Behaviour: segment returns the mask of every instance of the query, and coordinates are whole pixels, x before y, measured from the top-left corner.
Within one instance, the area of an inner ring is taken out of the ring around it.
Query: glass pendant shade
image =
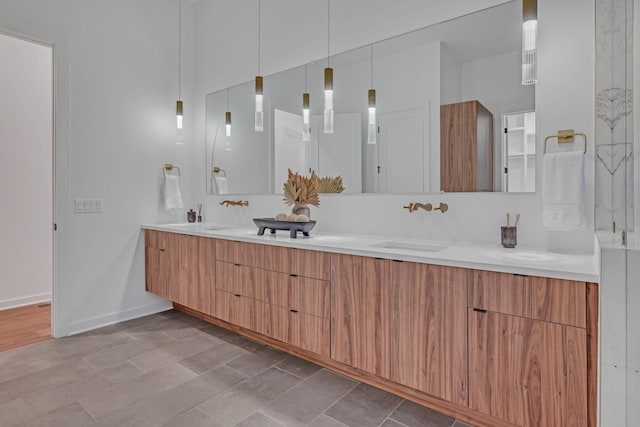
[[[334,131],[334,122],[333,99],[333,68],[325,68],[324,73],[325,80],[324,81],[324,133],[328,134],[332,134]]]
[[[376,97],[374,88],[368,91],[368,144],[377,144],[377,133],[376,110]]]
[[[263,125],[264,121],[263,112],[263,76],[256,76],[255,81],[255,132],[262,132],[264,127]]]
[[[522,45],[522,85],[532,85],[537,83],[537,25],[537,0],[523,0],[523,7]]]
[[[177,139],[176,143],[179,144],[183,144],[182,134],[183,124],[183,103],[180,99],[176,103],[176,109],[177,131]]]
[[[304,93],[303,96],[303,110],[302,108],[303,116],[302,139],[304,141],[311,141],[310,128],[310,97],[309,93]]]
[[[231,136],[231,112],[227,111],[225,114],[225,122],[226,136],[229,137]]]

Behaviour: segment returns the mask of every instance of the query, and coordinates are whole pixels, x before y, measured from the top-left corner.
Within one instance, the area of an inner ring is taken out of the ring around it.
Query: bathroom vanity
[[[598,309],[598,274],[594,256],[549,254],[542,251],[507,250],[500,247],[459,245],[444,243],[394,242],[368,236],[321,235],[306,239],[290,239],[287,235],[257,236],[255,230],[211,227],[202,225],[145,226],[146,290],[174,302],[177,309],[478,426],[596,426],[596,373]]]

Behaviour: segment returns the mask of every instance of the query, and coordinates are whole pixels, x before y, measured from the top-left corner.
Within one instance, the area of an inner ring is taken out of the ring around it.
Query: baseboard
[[[85,332],[102,327],[121,322],[161,312],[171,309],[173,306],[170,300],[146,306],[137,307],[126,310],[71,323],[66,335],[73,335]]]
[[[42,294],[25,297],[10,300],[0,301],[0,310],[4,310],[14,308],[51,301],[52,295],[51,293]]]

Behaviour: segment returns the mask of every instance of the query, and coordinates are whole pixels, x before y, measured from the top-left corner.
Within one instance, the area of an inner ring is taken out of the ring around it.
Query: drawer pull
[[[298,277],[298,275],[296,274],[290,274],[290,277]]]
[[[239,294],[234,294],[235,297],[240,297],[243,295]]]
[[[481,313],[485,313],[488,311],[484,309],[473,308],[473,311]]]
[[[405,261],[401,260],[398,260],[394,259],[391,261],[401,263]]]
[[[235,267],[239,267],[242,265],[238,263],[234,263],[233,265],[237,266]]]
[[[511,275],[519,277],[529,277],[529,275],[525,274],[520,274],[514,273]]]
[[[290,312],[294,313],[298,313],[298,310],[292,309],[290,309]]]
[[[165,249],[160,249],[161,252],[165,252],[167,250]]]

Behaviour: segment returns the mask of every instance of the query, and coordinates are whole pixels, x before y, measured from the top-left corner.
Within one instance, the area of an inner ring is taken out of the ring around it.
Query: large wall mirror
[[[254,131],[254,81],[247,82],[206,96],[206,137],[207,187],[209,194],[280,194],[289,169],[307,174],[312,170],[322,177],[342,177],[344,193],[411,193],[488,191],[535,192],[535,88],[521,84],[521,50],[522,6],[520,1],[511,1],[498,6],[332,56],[329,64],[334,70],[334,133],[326,134],[323,128],[323,79],[327,58],[264,77],[264,132]],[[377,143],[370,144],[368,138],[368,89],[376,88]],[[303,141],[302,94],[306,91],[310,93],[311,141]],[[226,136],[225,111],[231,111],[231,134]]]

